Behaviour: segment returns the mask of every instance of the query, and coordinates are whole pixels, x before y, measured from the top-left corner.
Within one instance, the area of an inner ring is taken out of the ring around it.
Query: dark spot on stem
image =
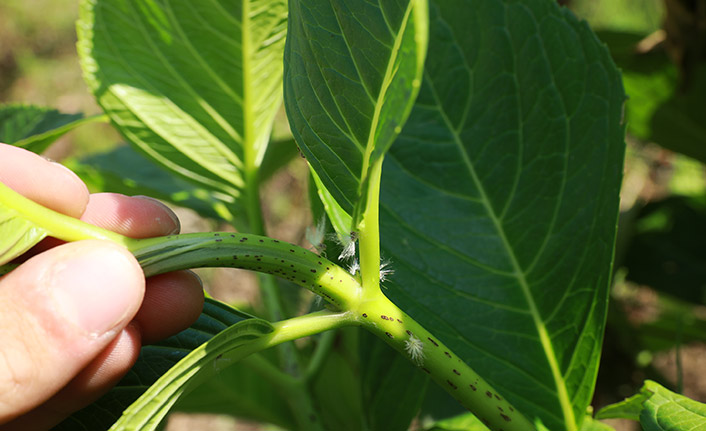
[[[314,273],[318,272],[314,269],[310,269],[310,272]]]
[[[502,399],[499,395],[495,394],[494,395],[494,396],[497,400],[502,401]]]
[[[264,243],[264,240],[262,239],[259,240],[260,243]]]
[[[362,317],[367,318],[368,317],[367,313],[363,313],[362,316]]]
[[[473,384],[468,385],[470,386],[470,387],[474,392],[477,391],[476,385],[475,387]]]
[[[449,358],[451,358],[451,354],[450,356],[449,352],[445,351],[444,354]]]
[[[221,238],[216,238],[215,241],[218,242],[222,242],[223,239]]]
[[[295,253],[295,250],[291,249],[289,251],[293,253]]]
[[[486,391],[486,393],[485,393],[487,397],[492,398],[492,393],[490,391]]]
[[[394,339],[394,337],[391,333],[387,332],[384,333],[391,339]]]
[[[502,413],[500,415],[505,421],[510,422],[512,419],[508,416]]]
[[[449,380],[447,380],[447,382],[454,390],[458,389],[456,385],[454,384]]]
[[[432,338],[428,337],[428,339],[434,346],[439,347],[438,343],[433,340]]]
[[[428,374],[432,374],[431,373],[427,368],[423,367],[421,369]]]
[[[460,372],[459,372],[455,369],[453,369],[454,374],[458,375],[459,376],[461,375]]]
[[[406,330],[407,335],[412,336],[412,332],[410,330]]]

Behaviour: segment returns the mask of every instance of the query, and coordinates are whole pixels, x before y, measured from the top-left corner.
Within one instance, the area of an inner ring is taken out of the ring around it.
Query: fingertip
[[[5,144],[0,144],[0,181],[24,196],[48,208],[76,218],[80,217],[87,205],[89,193],[87,187],[76,174],[61,164],[49,161],[38,155],[17,147]]]
[[[155,199],[142,197],[131,197],[114,193],[99,193],[90,195],[90,200],[81,220],[133,238],[145,238],[172,234],[179,232],[180,226],[177,216],[165,205]]]

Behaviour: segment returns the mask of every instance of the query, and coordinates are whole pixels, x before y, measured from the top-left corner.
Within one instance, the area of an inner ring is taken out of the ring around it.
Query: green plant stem
[[[379,219],[379,186],[381,177],[383,157],[380,157],[371,167],[367,192],[366,207],[364,211],[360,222],[357,228],[358,230],[360,263],[361,281],[364,290],[379,291],[380,270]]]
[[[46,234],[66,241],[75,241],[89,239],[107,240],[128,247],[132,240],[120,234],[86,223],[74,218],[54,211],[40,205],[16,192],[4,184],[0,182],[0,204],[15,212],[17,216],[24,219],[46,231]]]
[[[358,321],[362,326],[374,333],[414,363],[423,371],[430,375],[436,382],[473,413],[490,428],[497,431],[522,431],[535,430],[534,426],[489,384],[438,339],[395,305],[380,291],[375,292],[366,290],[364,299],[356,310]]]
[[[181,269],[201,267],[231,267],[251,270],[278,276],[308,289],[324,298],[333,308],[341,310],[350,309],[358,302],[360,294],[360,286],[357,280],[342,268],[306,249],[286,242],[256,235],[221,232],[176,235],[130,241],[129,248],[137,258],[147,276]]]

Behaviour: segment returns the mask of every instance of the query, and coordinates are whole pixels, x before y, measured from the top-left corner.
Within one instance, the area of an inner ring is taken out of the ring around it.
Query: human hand
[[[46,248],[0,279],[0,425],[0,430],[40,430],[50,428],[75,411],[93,402],[117,383],[136,361],[141,346],[167,337],[188,327],[200,314],[203,303],[202,287],[198,277],[189,271],[181,271],[152,277],[145,282],[144,274],[134,257],[122,247],[106,241],[90,240],[58,245],[50,239],[43,242]],[[149,199],[106,193],[90,195],[81,180],[65,167],[18,148],[0,143],[0,181],[27,197],[51,209],[127,236],[138,238],[172,234],[179,230],[178,218],[159,202]]]

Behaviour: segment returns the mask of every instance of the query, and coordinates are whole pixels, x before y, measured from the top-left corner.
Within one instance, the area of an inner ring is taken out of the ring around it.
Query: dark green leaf
[[[84,123],[103,120],[102,116],[96,116],[84,118],[82,114],[65,114],[53,109],[27,105],[1,105],[0,110],[0,142],[15,145],[36,153],[41,153],[52,143],[66,133]]]
[[[624,148],[621,112],[624,96],[620,77],[607,52],[587,26],[550,1],[436,1],[430,9],[430,44],[422,89],[405,128],[386,158],[381,197],[381,231],[383,255],[391,260],[395,271],[387,291],[394,301],[438,336],[533,422],[537,417],[550,429],[577,430],[592,396],[602,338],[613,249]]]
[[[349,214],[361,207],[367,188],[368,170],[388,149],[404,124],[418,90],[427,42],[427,10],[425,2],[417,0],[400,0],[379,2],[343,1],[324,2],[308,0],[292,0],[290,4],[289,28],[285,56],[285,105],[294,136],[313,169],[336,201]]]
[[[93,404],[75,413],[54,429],[58,430],[77,431],[83,430],[88,431],[107,430],[120,418],[124,410],[143,394],[153,383],[189,353],[226,328],[251,317],[216,301],[207,299],[201,316],[190,328],[157,344],[143,347],[137,362],[124,378],[109,392]]]
[[[234,197],[238,196],[259,167],[266,148],[274,117],[281,102],[282,52],[284,47],[286,4],[285,0],[270,0],[173,2],[141,0],[83,0],[78,27],[80,56],[88,84],[102,107],[119,130],[146,154],[164,166],[210,190]]]

